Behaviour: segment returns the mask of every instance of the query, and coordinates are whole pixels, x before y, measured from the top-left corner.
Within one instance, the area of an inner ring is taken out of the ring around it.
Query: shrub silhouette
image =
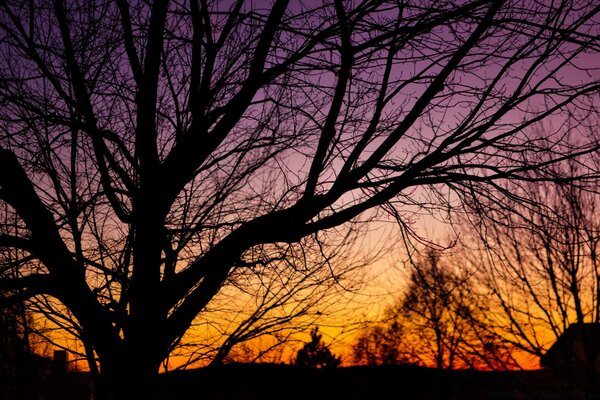
[[[322,341],[322,335],[318,333],[318,327],[315,327],[311,332],[311,341],[306,343],[297,353],[294,363],[295,365],[318,368],[334,368],[339,366],[341,362],[341,357],[334,355],[328,347]]]

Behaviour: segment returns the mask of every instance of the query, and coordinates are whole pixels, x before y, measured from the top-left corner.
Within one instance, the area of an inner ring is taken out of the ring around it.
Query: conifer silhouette
[[[311,332],[311,341],[306,343],[297,353],[294,363],[295,365],[318,368],[334,368],[339,366],[341,362],[341,357],[334,355],[328,347],[322,341],[322,336],[318,331],[318,327],[315,327]]]

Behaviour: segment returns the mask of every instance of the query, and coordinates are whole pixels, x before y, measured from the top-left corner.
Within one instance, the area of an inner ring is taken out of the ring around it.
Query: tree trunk
[[[437,369],[441,369],[440,370],[444,368],[444,352],[442,339],[442,335],[440,330],[438,326],[435,329],[436,345],[437,349],[436,360],[436,365]]]
[[[159,400],[159,374],[160,362],[152,361],[150,357],[144,355],[135,357],[130,356],[126,354],[120,354],[110,359],[101,360],[101,371],[97,389],[95,394],[101,397],[97,400]]]

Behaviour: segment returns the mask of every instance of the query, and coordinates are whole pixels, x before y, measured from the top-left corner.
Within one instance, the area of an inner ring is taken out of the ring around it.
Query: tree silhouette
[[[489,325],[490,302],[484,294],[478,292],[473,282],[472,273],[465,266],[458,268],[452,262],[452,258],[445,259],[439,254],[430,250],[427,255],[415,265],[410,275],[407,289],[393,313],[411,322],[409,335],[415,335],[415,348],[412,352],[427,363],[432,362],[437,369],[472,368],[481,368],[504,369],[516,366],[508,347],[498,336],[494,335]]]
[[[407,356],[406,346],[409,341],[404,335],[403,328],[397,321],[393,321],[388,324],[384,323],[369,327],[366,331],[361,333],[353,345],[353,358],[355,363],[360,364],[365,364],[370,366],[381,365],[396,365],[415,361]]]
[[[406,289],[393,306],[386,310],[384,321],[378,325],[370,328],[359,337],[354,345],[354,357],[356,362],[372,365],[392,365],[400,363],[411,363],[434,367],[440,369],[471,368],[504,369],[518,366],[511,355],[510,346],[494,333],[491,322],[487,316],[490,312],[490,300],[476,291],[471,277],[472,273],[464,269],[453,268],[452,258],[443,259],[438,252],[431,250],[412,266]]]
[[[334,368],[339,366],[341,362],[341,357],[334,355],[327,346],[322,341],[322,335],[318,331],[318,327],[315,327],[311,332],[311,338],[310,342],[305,343],[303,347],[298,350],[296,357],[294,360],[294,364],[299,366],[319,368]]]
[[[600,323],[600,267],[597,254],[600,250],[600,221],[598,214],[600,199],[596,190],[597,182],[590,182],[591,188],[584,182],[558,182],[553,183],[530,183],[513,188],[513,192],[520,195],[524,200],[503,204],[508,209],[497,206],[488,207],[485,214],[480,214],[471,221],[487,228],[476,235],[473,231],[464,235],[471,238],[471,262],[480,266],[479,280],[489,288],[489,292],[497,304],[495,319],[505,322],[498,326],[497,332],[525,352],[540,358],[571,326]],[[560,373],[564,378],[574,373],[581,375],[582,381],[591,390],[598,390],[596,361],[600,350],[593,342],[599,339],[590,337],[583,340],[582,354],[585,354],[585,365],[580,372],[569,371],[570,367]],[[486,251],[475,250],[483,244]],[[581,168],[574,163],[569,168]],[[587,335],[590,331],[581,330]]]
[[[217,309],[243,313],[252,302],[239,303],[236,290],[287,320],[304,311],[299,295],[309,298],[322,278],[337,284],[345,266],[326,262],[337,249],[329,243],[347,237],[351,227],[376,218],[396,220],[408,238],[413,231],[412,219],[422,212],[471,205],[477,197],[507,181],[559,179],[548,167],[571,157],[584,164],[599,145],[589,122],[599,87],[592,59],[598,55],[598,9],[594,1],[536,1],[472,0],[461,2],[423,2],[375,0],[307,2],[280,0],[264,2],[84,0],[27,1],[6,0],[0,6],[0,247],[13,250],[19,257],[2,261],[2,275],[3,305],[27,300],[45,309],[84,342],[91,368],[99,370],[108,398],[153,398],[160,364],[176,349],[185,346],[190,326],[211,326],[226,336],[232,332],[208,317]],[[269,319],[251,310],[237,323],[252,326]],[[551,117],[555,128],[536,133],[531,127]],[[245,326],[236,337],[241,340],[254,330]],[[290,297],[285,288],[307,283]]]

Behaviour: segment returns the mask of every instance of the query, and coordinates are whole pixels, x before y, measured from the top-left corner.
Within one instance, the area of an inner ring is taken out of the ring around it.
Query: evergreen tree
[[[341,362],[341,357],[334,355],[328,347],[322,341],[322,335],[318,333],[318,327],[315,327],[311,332],[311,341],[305,344],[297,353],[296,359],[294,361],[294,365],[319,368],[334,368],[339,366]]]

